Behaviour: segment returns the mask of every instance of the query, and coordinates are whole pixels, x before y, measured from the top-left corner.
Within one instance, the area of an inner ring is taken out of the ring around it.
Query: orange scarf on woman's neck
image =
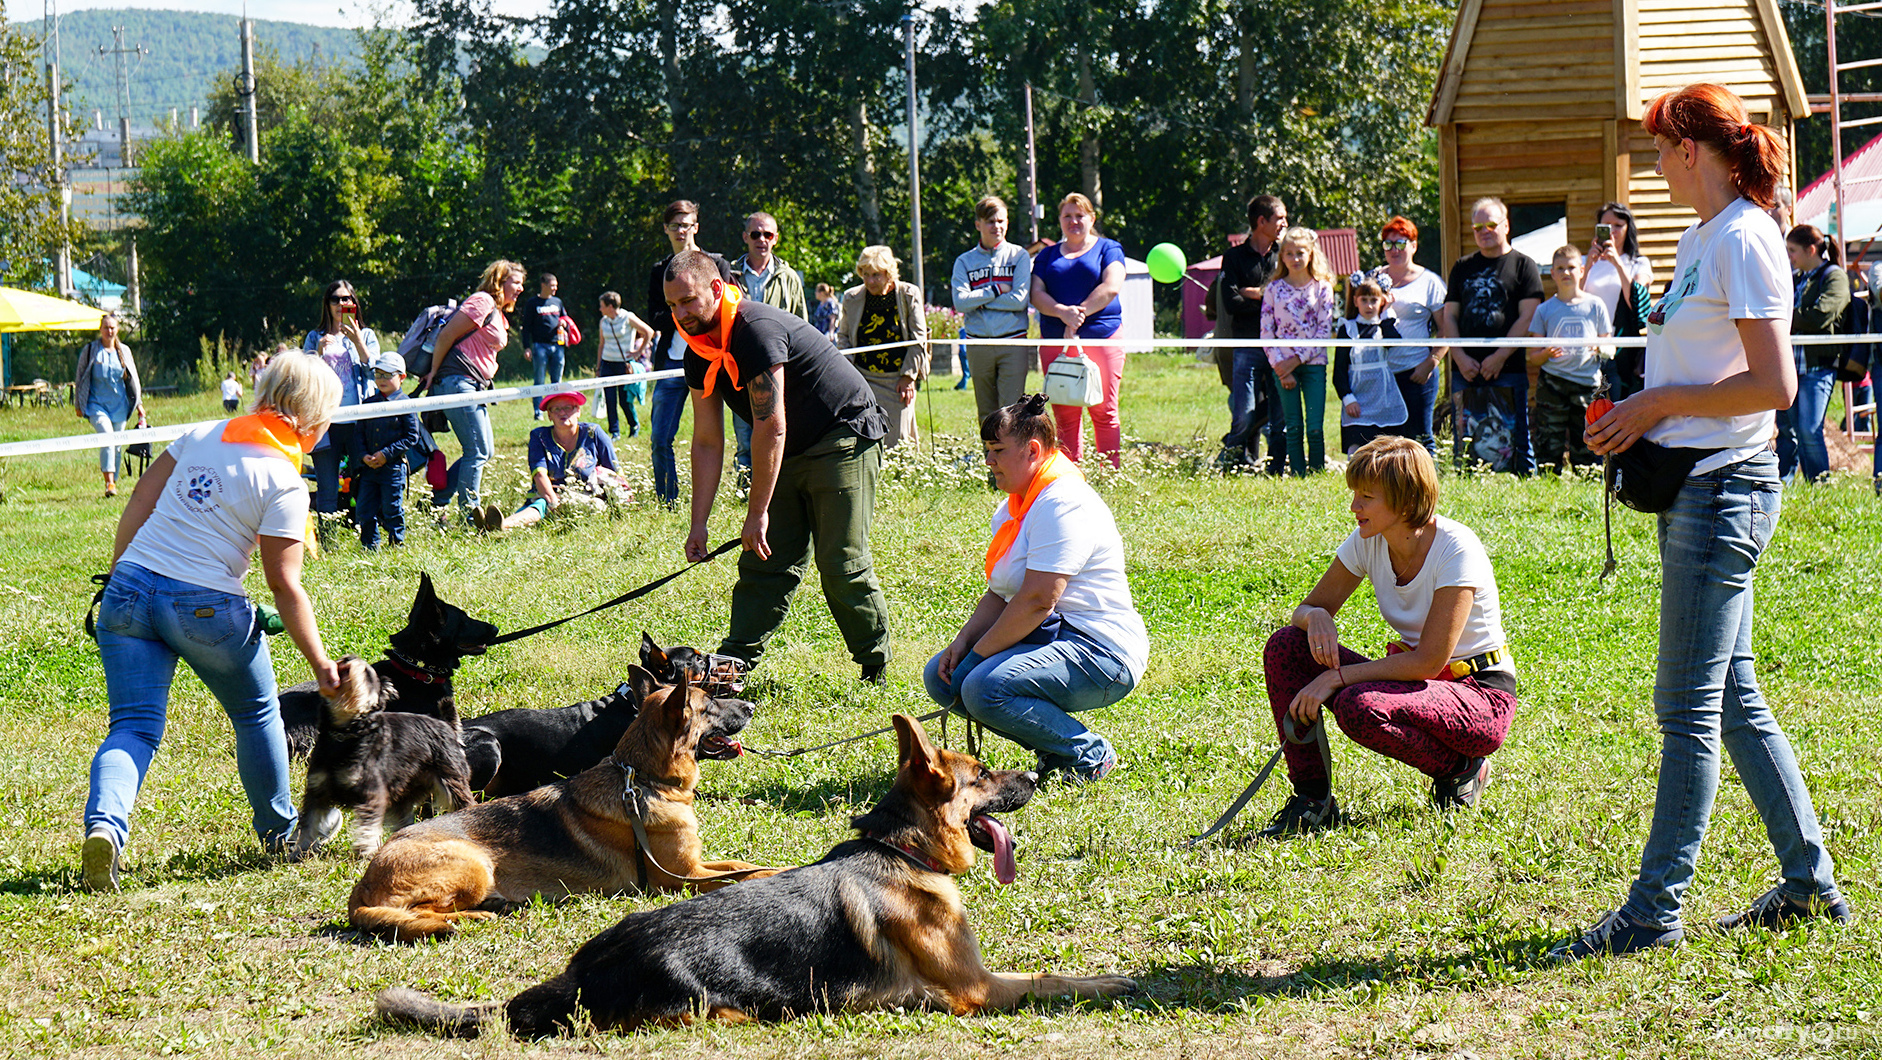
[[[723,292],[716,335],[696,336],[679,327],[679,332],[693,352],[708,362],[703,385],[703,395],[710,397],[714,391],[717,371],[723,370],[733,389],[741,389],[738,367],[729,348],[729,340],[741,298],[738,288],[732,284],[725,284]]]
[[[220,439],[226,443],[259,445],[293,464],[297,470],[301,467],[304,440],[286,420],[273,410],[262,410],[255,413],[229,419]]]
[[[1085,478],[1078,466],[1061,452],[1055,448],[1037,471],[1022,493],[1016,497],[1010,494],[1007,500],[1009,518],[994,534],[986,552],[985,573],[990,582],[994,567],[1007,553],[1016,540],[1024,518],[1037,498],[1047,486],[1061,478],[1070,477],[1082,482]]]

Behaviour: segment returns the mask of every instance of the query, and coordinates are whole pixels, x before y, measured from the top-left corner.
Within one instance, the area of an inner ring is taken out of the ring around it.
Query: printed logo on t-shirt
[[[1670,286],[1648,315],[1647,322],[1650,332],[1656,336],[1662,333],[1665,323],[1697,289],[1699,264],[1695,262],[1688,266],[1677,284]]]
[[[1493,332],[1503,329],[1506,325],[1506,305],[1507,295],[1495,271],[1483,271],[1471,276],[1466,280],[1467,298],[1464,309],[1469,319],[1475,321],[1481,329]]]
[[[194,513],[205,514],[218,510],[221,506],[218,499],[224,488],[216,468],[193,466],[188,469],[187,476],[180,491],[180,498],[185,508]]]

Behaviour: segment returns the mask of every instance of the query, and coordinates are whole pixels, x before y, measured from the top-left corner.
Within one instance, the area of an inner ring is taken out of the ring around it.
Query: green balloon
[[[1160,283],[1174,283],[1182,278],[1187,266],[1185,255],[1181,248],[1171,243],[1165,242],[1153,246],[1147,255],[1147,265],[1153,280]]]

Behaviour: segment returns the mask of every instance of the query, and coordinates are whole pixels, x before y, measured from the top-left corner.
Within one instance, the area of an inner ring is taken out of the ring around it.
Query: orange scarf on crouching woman
[[[1007,553],[1016,540],[1025,516],[1044,489],[1057,480],[1068,477],[1083,481],[1084,477],[1077,464],[1055,448],[1019,495],[1010,495],[1006,501],[1010,518],[996,530],[988,547],[985,562],[985,575],[990,583],[994,567]]]
[[[741,389],[738,367],[729,348],[729,340],[741,299],[738,288],[731,284],[725,284],[715,335],[696,336],[679,327],[679,332],[691,350],[707,362],[702,394],[709,397],[714,393],[717,372],[723,370],[733,389]]]

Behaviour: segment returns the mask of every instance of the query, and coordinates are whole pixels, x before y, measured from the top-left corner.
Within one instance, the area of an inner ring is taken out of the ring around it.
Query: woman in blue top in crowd
[[[119,323],[114,314],[105,313],[100,320],[98,338],[82,350],[75,382],[74,407],[77,417],[90,421],[97,432],[106,433],[123,430],[141,403],[141,386],[131,351],[118,340]],[[116,475],[122,447],[110,446],[100,449],[99,462],[105,485],[104,496],[117,496]]]
[[[1047,340],[1064,339],[1068,333],[1082,340],[1106,340],[1117,334],[1123,314],[1118,299],[1126,279],[1125,255],[1119,243],[1096,234],[1096,212],[1091,200],[1079,193],[1070,193],[1060,202],[1061,243],[1044,248],[1033,261],[1031,299],[1040,316],[1041,336]],[[1089,341],[1080,344],[1041,347],[1042,369],[1068,353],[1076,351],[1093,360],[1103,380],[1103,401],[1090,409],[1096,445],[1115,467],[1120,464],[1121,432],[1118,410],[1118,394],[1125,357],[1121,346]],[[1060,449],[1075,462],[1081,458],[1082,426],[1080,407],[1054,405],[1054,417]]]
[[[378,338],[372,329],[360,326],[360,306],[354,287],[346,280],[335,280],[325,287],[320,308],[320,327],[309,332],[303,342],[303,352],[320,357],[340,381],[340,408],[360,403],[362,387],[370,382],[369,364],[381,353]],[[312,509],[321,515],[339,512],[339,489],[343,457],[356,468],[361,466],[362,452],[355,423],[338,423],[330,425],[326,437],[311,453],[316,475]]]
[[[610,437],[595,425],[580,421],[580,411],[588,399],[578,390],[544,396],[542,408],[551,425],[532,429],[529,440],[529,461],[533,491],[519,509],[506,518],[496,504],[487,505],[476,515],[479,529],[493,531],[525,527],[537,523],[568,500],[570,490],[581,490],[593,497],[608,489],[625,490],[625,483],[617,471],[615,451]]]

